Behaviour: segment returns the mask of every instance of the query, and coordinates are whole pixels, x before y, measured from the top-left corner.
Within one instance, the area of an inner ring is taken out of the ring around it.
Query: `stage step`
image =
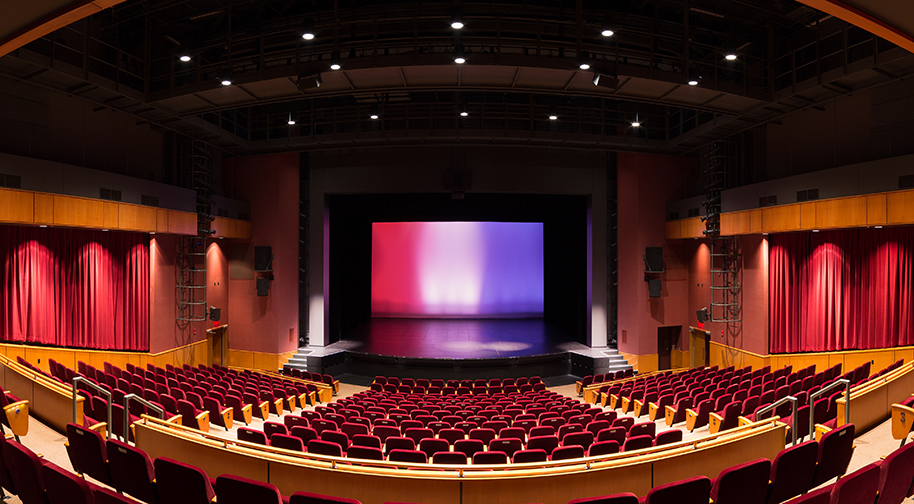
[[[292,368],[297,369],[301,371],[308,371],[307,359],[308,355],[313,351],[305,348],[300,348],[284,365],[284,367]]]

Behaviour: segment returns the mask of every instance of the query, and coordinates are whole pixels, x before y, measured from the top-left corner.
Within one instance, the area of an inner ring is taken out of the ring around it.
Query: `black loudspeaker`
[[[268,278],[257,278],[256,280],[257,296],[269,296],[269,282],[270,282]]]
[[[218,322],[221,318],[221,308],[211,307],[210,310],[210,314],[209,316],[211,321]]]
[[[697,311],[697,321],[702,324],[706,322],[710,319],[708,312],[707,307],[705,307]]]
[[[645,260],[647,271],[655,272],[659,272],[663,271],[662,257],[663,247],[646,247],[645,254]]]
[[[658,279],[648,279],[649,293],[649,297],[653,298],[657,298],[661,297],[661,281],[658,277]]]
[[[254,271],[268,271],[272,269],[272,262],[273,258],[271,246],[254,246]]]

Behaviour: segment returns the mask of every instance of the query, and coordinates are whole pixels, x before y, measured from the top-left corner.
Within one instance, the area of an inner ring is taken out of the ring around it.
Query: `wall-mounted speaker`
[[[254,271],[270,271],[272,268],[272,262],[273,258],[272,249],[270,246],[254,246]]]
[[[645,259],[646,271],[653,272],[663,272],[662,255],[663,251],[662,247],[646,247],[645,252]]]
[[[256,282],[257,296],[269,296],[269,284],[270,282],[268,278],[257,278]]]
[[[653,298],[657,298],[661,297],[661,280],[658,278],[653,278],[648,280],[649,293],[649,297]]]

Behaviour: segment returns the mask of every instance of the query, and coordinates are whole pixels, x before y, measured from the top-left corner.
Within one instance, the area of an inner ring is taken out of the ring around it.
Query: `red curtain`
[[[0,340],[97,349],[148,351],[148,294],[150,289],[148,240],[144,234],[41,228],[0,226],[0,332]]]
[[[769,296],[770,352],[777,353],[885,348],[914,344],[914,228],[891,228],[784,234],[770,237]]]

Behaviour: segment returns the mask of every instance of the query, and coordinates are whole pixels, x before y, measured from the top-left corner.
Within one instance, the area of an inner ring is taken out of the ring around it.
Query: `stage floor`
[[[345,350],[351,352],[412,358],[475,359],[518,357],[569,352],[590,354],[592,349],[580,343],[569,341],[572,337],[545,323],[543,319],[404,319],[374,318],[345,336],[343,340],[325,347],[325,351]]]

